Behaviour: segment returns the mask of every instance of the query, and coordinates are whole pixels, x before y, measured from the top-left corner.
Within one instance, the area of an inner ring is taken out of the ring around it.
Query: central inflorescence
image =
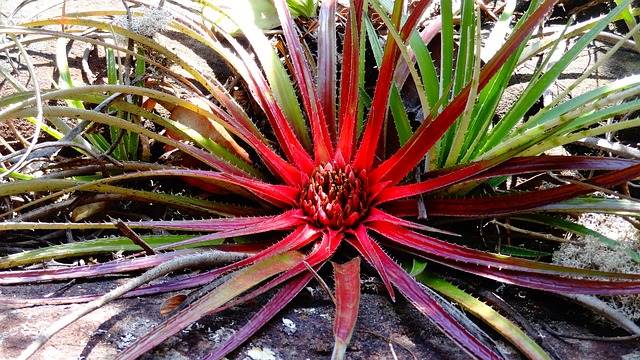
[[[333,163],[328,163],[323,166],[319,166],[314,169],[305,187],[301,190],[299,202],[300,207],[311,223],[319,227],[328,227],[336,230],[351,227],[355,224],[365,215],[368,205],[368,199],[366,179],[364,170],[357,175],[349,164],[342,168]]]

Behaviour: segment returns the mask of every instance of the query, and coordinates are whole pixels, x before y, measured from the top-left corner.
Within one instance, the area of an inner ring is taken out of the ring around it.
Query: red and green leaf
[[[334,268],[335,284],[336,313],[334,321],[334,330],[335,341],[332,359],[343,359],[355,327],[360,301],[360,258],[356,257],[344,264],[340,264],[332,263]]]

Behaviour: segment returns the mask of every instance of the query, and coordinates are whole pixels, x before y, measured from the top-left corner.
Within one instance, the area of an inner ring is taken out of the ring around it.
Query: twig
[[[631,196],[626,195],[603,187],[591,184],[577,180],[571,179],[565,179],[566,182],[583,186],[606,194],[630,201],[638,203],[640,200]]]
[[[505,312],[512,318],[519,323],[529,336],[536,338],[540,341],[540,336],[538,332],[532,327],[531,323],[527,320],[515,309],[506,301],[499,296],[493,292],[488,290],[478,290],[478,295],[484,297],[494,305],[498,307]]]
[[[95,83],[96,79],[96,78],[92,73],[89,64],[89,60],[90,54],[93,48],[93,45],[89,44],[88,43],[84,50],[82,59],[81,63],[82,69],[89,83],[90,84],[91,84]]]
[[[25,147],[29,146],[29,141],[23,137],[21,133],[16,128],[12,121],[9,121],[6,123],[9,128],[18,141]]]
[[[537,232],[524,229],[508,224],[499,222],[495,219],[489,222],[491,223],[504,228],[510,231],[518,232],[524,234],[543,239],[551,241],[564,243],[568,241],[563,238],[557,237],[549,234],[545,234]]]
[[[335,297],[326,283],[319,275],[312,266],[305,261],[302,262],[305,266],[318,282],[323,289],[327,294],[331,300],[334,304],[338,304]]]
[[[581,294],[559,294],[559,295],[571,300],[589,309],[606,318],[625,330],[636,336],[640,336],[640,327],[637,325],[625,315],[613,308],[603,301],[594,296]]]
[[[113,221],[115,225],[121,232],[135,243],[135,244],[140,246],[144,250],[147,255],[156,255],[156,253],[152,247],[148,244],[136,233],[120,219],[114,219]]]
[[[398,360],[397,356],[394,349],[393,344],[394,343],[390,342],[388,344],[394,360]]]
[[[77,280],[73,279],[68,282],[64,284],[60,287],[54,291],[50,293],[45,295],[44,298],[46,298],[58,296],[70,288],[75,284],[76,281]]]
[[[633,40],[627,39],[623,41],[623,37],[606,31],[601,31],[596,37],[596,39],[610,44],[615,44],[619,42],[624,41],[621,43],[621,47],[627,50],[636,51],[637,53],[638,49],[637,44]],[[632,32],[629,33],[632,34]]]
[[[552,329],[546,324],[542,323],[542,325],[546,331],[553,335],[558,337],[565,338],[580,340],[593,341],[620,342],[629,341],[634,341],[640,339],[640,335],[618,336],[611,337],[595,336],[590,336],[572,335],[560,333]]]
[[[40,333],[32,343],[20,355],[19,360],[25,360],[29,358],[51,338],[55,334],[70,324],[82,317],[116,299],[128,292],[142,285],[174,271],[180,270],[188,267],[199,266],[210,266],[237,261],[246,257],[245,253],[214,251],[216,250],[181,256],[160,265],[129,281],[97,299],[88,303],[77,310],[65,316],[54,323],[44,331]]]
[[[232,278],[237,272],[231,272],[221,276],[198,289],[194,290],[187,295],[179,304],[168,313],[163,314],[167,318],[173,317],[174,315],[190,306],[192,303],[201,298]],[[162,314],[162,308],[160,310]]]
[[[636,159],[640,159],[640,151],[636,148],[630,146],[624,145],[618,142],[613,142],[602,138],[592,137],[587,137],[577,141],[577,143],[588,147],[609,152],[614,154],[625,158]]]
[[[481,1],[476,0],[475,3],[479,8],[483,11],[494,21],[498,21],[499,19],[497,15],[495,13],[488,9],[488,7]]]
[[[390,345],[392,353],[395,356],[392,345],[390,344],[394,343],[398,345],[408,352],[413,358],[414,360],[418,359],[414,352],[406,346],[395,340],[391,337],[387,337],[381,334],[371,331],[359,329],[357,329],[354,331],[361,333],[369,334],[383,339],[387,341]]]
[[[419,198],[418,203],[418,219],[423,220],[427,220],[427,213],[425,204],[425,200],[423,195],[422,193],[418,195]],[[420,182],[421,180],[421,176],[419,171],[418,170],[415,174],[415,178],[416,182]]]

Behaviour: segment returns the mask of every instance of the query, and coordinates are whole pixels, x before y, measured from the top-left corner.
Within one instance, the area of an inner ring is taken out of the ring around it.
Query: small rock
[[[272,350],[268,348],[258,347],[253,347],[247,351],[247,354],[250,360],[277,360],[275,354]]]
[[[289,335],[293,335],[297,330],[296,324],[291,320],[287,318],[282,318],[282,322],[284,326],[284,332]]]

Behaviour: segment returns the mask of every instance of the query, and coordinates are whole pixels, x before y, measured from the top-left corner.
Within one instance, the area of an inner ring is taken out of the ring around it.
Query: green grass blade
[[[313,18],[317,11],[318,1],[314,0],[287,0],[286,3],[292,14],[295,17],[303,16],[307,18]]]
[[[627,5],[621,15],[626,24],[629,29],[632,29],[638,25],[634,16],[631,11],[632,9],[631,5]],[[635,32],[631,32],[638,52],[640,52],[640,33]],[[621,5],[623,2],[620,0],[615,0],[616,5]]]
[[[64,89],[73,88],[74,84],[70,72],[67,56],[67,49],[66,49],[68,41],[63,38],[58,38],[56,45],[56,65],[59,72],[61,81],[58,85]],[[106,151],[109,147],[109,144],[104,137],[99,134],[87,134],[86,137],[90,143],[102,152]],[[84,105],[81,101],[75,100],[66,100],[68,106],[79,109],[85,109]]]
[[[441,41],[440,73],[440,92],[442,93],[449,87],[449,83],[453,82],[453,60],[455,59],[454,52],[454,29],[455,27],[453,21],[453,5],[451,0],[445,0],[441,2],[441,16],[442,20]],[[443,105],[444,106],[449,103],[448,98]]]
[[[508,135],[508,130],[500,134],[495,133],[495,127],[489,131],[494,122],[495,113],[518,63],[519,58],[526,47],[527,40],[523,42],[514,53],[504,64],[496,76],[493,77],[485,88],[480,92],[476,106],[473,113],[465,143],[462,147],[467,150],[464,155],[460,158],[460,162],[464,162],[474,160],[480,154],[484,144],[490,136],[502,137]],[[495,39],[496,43],[502,44],[512,18],[514,9],[513,8],[502,14],[500,20],[491,34],[497,36],[501,34],[504,37]],[[483,58],[495,55],[495,51],[491,49],[492,43],[486,42],[489,50],[481,55]],[[537,1],[530,4],[529,13],[533,11],[538,3]],[[527,18],[523,17],[518,22],[514,28],[518,28],[523,22]]]
[[[629,3],[630,0],[625,0],[625,5],[616,7],[587,33],[578,40],[571,48],[567,50],[557,62],[543,74],[538,78],[531,81],[524,92],[497,126],[492,130],[492,134],[484,143],[481,152],[485,152],[491,149],[504,146],[503,141],[506,132],[510,131],[538,99],[542,94],[560,75],[584,48],[620,14]]]
[[[409,139],[413,133],[408,115],[399,92],[394,84],[391,92],[389,102],[389,106],[391,110],[399,140],[401,146],[405,144]]]
[[[475,2],[465,2],[461,2],[460,26],[458,32],[460,39],[458,42],[457,53],[455,60],[453,95],[458,94],[468,83],[474,70],[474,55],[476,47],[476,22],[475,15]]]
[[[558,144],[566,143],[570,140],[574,141],[580,139],[573,137],[571,139],[567,136],[572,132],[596,123],[601,120],[617,114],[623,114],[629,110],[636,109],[639,104],[637,100],[619,105],[612,105],[640,94],[640,84],[637,83],[640,77],[632,76],[591,91],[546,111],[541,112],[544,119],[541,124],[533,127],[524,127],[515,131],[508,139],[502,139],[500,145],[484,153],[479,159],[487,159],[499,156],[531,154],[535,151],[544,150],[554,147]],[[592,129],[585,130],[585,136],[592,136],[603,130],[599,127]],[[631,127],[633,123],[629,122],[623,122],[614,124],[621,128]]]
[[[463,42],[467,44],[465,52],[467,60],[464,64],[467,68],[465,72],[469,74],[471,83],[471,88],[468,100],[462,115],[452,128],[455,132],[452,137],[453,141],[450,152],[445,160],[444,166],[451,166],[457,164],[460,158],[467,149],[463,145],[469,143],[471,138],[475,138],[475,134],[469,133],[469,128],[471,125],[479,83],[481,64],[481,45],[482,41],[480,31],[480,14],[479,10],[475,12],[475,17],[471,19],[466,19],[466,21],[477,22],[474,27],[469,25],[463,27],[470,28],[462,34],[468,36],[468,40]],[[470,34],[471,29],[474,33]],[[466,8],[470,8],[467,4]],[[467,80],[465,77],[465,85]]]
[[[59,87],[66,88],[73,88],[74,86],[73,82],[68,65],[67,52],[66,48],[67,44],[67,40],[61,38],[57,40],[56,55],[56,65],[58,70],[60,74],[60,79],[63,81],[59,83]],[[84,105],[79,101],[68,101],[67,103],[71,106],[82,109],[84,109]]]
[[[422,110],[426,114],[430,112],[430,111],[436,104],[441,95],[439,87],[434,85],[439,83],[437,68],[429,50],[419,34],[415,33],[410,36],[409,40],[411,47],[414,52],[420,73],[423,80],[424,84],[431,84],[431,86],[423,86],[429,107]]]
[[[104,50],[106,50],[106,60],[107,80],[108,84],[116,85],[118,82],[117,66],[114,53],[114,49],[108,47]]]
[[[440,75],[439,89],[444,101],[441,106],[444,108],[448,104],[455,94],[449,93],[449,89],[453,89],[455,83],[453,78],[454,70],[454,46],[454,36],[453,9],[453,5],[451,0],[444,0],[441,4],[441,17],[442,21],[441,38]],[[444,164],[443,160],[449,152],[452,141],[455,134],[456,123],[454,123],[442,137],[437,144],[436,156],[435,160],[439,169]]]

